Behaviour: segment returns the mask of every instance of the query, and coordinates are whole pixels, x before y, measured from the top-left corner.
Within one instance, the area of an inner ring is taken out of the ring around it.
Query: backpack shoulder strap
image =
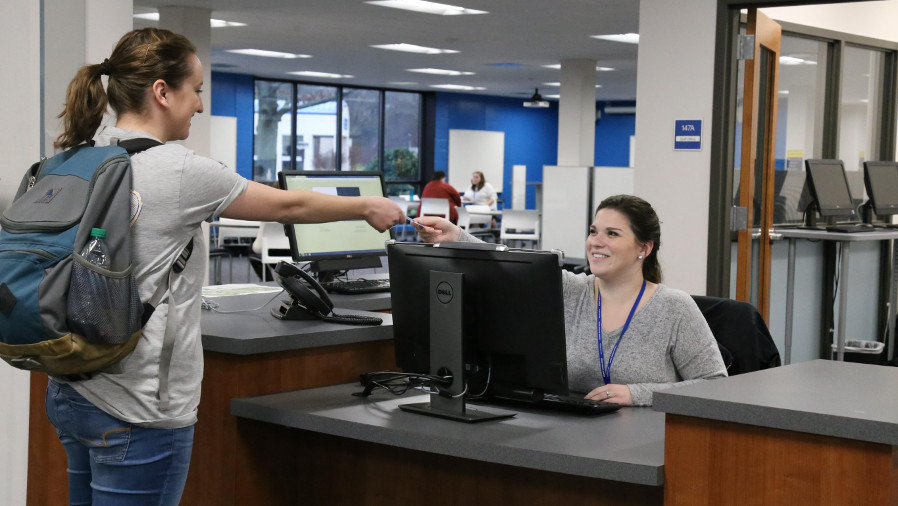
[[[118,145],[126,150],[130,155],[138,153],[157,146],[164,144],[154,139],[146,138],[134,138],[136,139],[131,139],[119,141]]]

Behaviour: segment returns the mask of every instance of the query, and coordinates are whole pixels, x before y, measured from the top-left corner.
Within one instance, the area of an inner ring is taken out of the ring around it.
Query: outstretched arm
[[[386,198],[378,197],[343,197],[302,190],[283,191],[250,181],[245,191],[231,203],[221,215],[228,218],[285,223],[311,223],[337,221],[348,219],[363,219],[378,231],[385,231],[395,224],[405,222],[405,217],[398,205]]]

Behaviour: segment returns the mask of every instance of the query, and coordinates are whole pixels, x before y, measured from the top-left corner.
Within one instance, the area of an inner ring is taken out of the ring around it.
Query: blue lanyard
[[[632,308],[622,329],[619,337],[613,348],[607,364],[605,362],[604,357],[602,331],[601,302],[601,293],[597,290],[597,337],[600,362],[600,368],[603,379],[606,385],[611,383],[610,376],[611,367],[616,351],[621,340],[628,328],[644,293],[646,286],[646,281],[644,280],[636,300]]]

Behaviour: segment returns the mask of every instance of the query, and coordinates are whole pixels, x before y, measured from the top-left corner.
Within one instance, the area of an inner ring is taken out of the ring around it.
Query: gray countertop
[[[898,445],[898,401],[896,391],[898,384],[898,368],[892,367],[822,360],[815,360],[676,388],[654,394],[654,409],[662,412],[835,437],[893,445]]]
[[[203,350],[242,355],[255,354],[381,340],[392,339],[392,314],[376,313],[342,307],[345,299],[368,300],[382,298],[383,294],[371,294],[333,297],[336,314],[357,314],[380,317],[384,322],[378,326],[365,326],[329,323],[318,320],[288,321],[280,320],[271,315],[271,309],[279,306],[283,300],[290,300],[285,293],[280,294],[260,309],[255,309],[271,299],[274,293],[213,298],[219,305],[219,311],[241,311],[232,313],[224,313],[203,309],[201,320]]]
[[[380,444],[476,460],[581,476],[656,486],[663,485],[664,439],[664,415],[647,408],[625,408],[599,417],[517,408],[484,406],[489,411],[512,411],[518,414],[514,418],[469,424],[400,411],[400,403],[428,401],[427,395],[418,393],[397,397],[380,390],[367,398],[353,397],[352,393],[362,390],[361,386],[349,384],[232,400],[231,412],[237,416],[290,427]]]

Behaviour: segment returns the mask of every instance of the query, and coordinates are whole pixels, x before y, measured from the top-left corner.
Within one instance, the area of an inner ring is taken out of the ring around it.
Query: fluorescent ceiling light
[[[213,28],[228,27],[247,26],[246,23],[235,22],[216,19],[210,19],[210,26]],[[148,13],[134,14],[133,17],[135,18],[148,20],[155,21],[159,21],[159,12],[150,12]]]
[[[597,66],[595,71],[613,71],[616,69],[609,67]],[[555,69],[561,69],[561,64],[559,63],[560,64],[543,65],[544,68]]]
[[[388,50],[399,51],[422,54],[450,54],[460,52],[456,50],[434,48],[404,43],[398,43],[395,44],[371,45],[370,47]]]
[[[789,94],[789,90],[779,90],[778,93],[780,95],[787,95]]]
[[[560,95],[544,95],[543,97],[545,98],[560,99]]]
[[[632,44],[638,44],[639,40],[639,33],[625,33],[623,34],[593,35],[589,37],[598,39]]]
[[[345,75],[341,74],[331,73],[312,71],[294,71],[292,72],[288,72],[288,74],[311,77],[330,78],[340,79],[343,78],[351,78],[355,76],[351,75]]]
[[[421,0],[374,0],[364,2],[372,5],[407,10],[422,13],[441,15],[487,14],[489,12],[480,10],[468,9],[463,7]]]
[[[560,87],[562,83],[558,82],[548,82],[543,84],[546,86],[559,87]],[[596,84],[595,86],[596,88],[600,88],[603,86],[600,84]]]
[[[442,75],[451,76],[462,76],[475,75],[475,72],[460,71],[440,69],[430,68],[420,68],[418,69],[407,69],[407,71],[414,72],[430,74]]]
[[[779,56],[779,63],[782,65],[816,65],[816,62],[809,60],[804,59],[790,56]]]
[[[210,26],[213,28],[230,27],[247,26],[246,23],[235,22],[215,19],[210,19]]]
[[[297,54],[273,51],[254,49],[234,49],[230,50],[226,50],[226,52],[252,56],[289,59],[302,58],[310,58],[313,56],[302,54]]]
[[[447,84],[441,84],[437,85],[430,85],[430,87],[437,88],[454,90],[467,91],[483,90],[487,89],[483,87],[469,86],[465,85]]]
[[[415,85],[419,84],[417,82],[405,81],[391,81],[387,83],[391,85],[402,86],[406,86]]]

